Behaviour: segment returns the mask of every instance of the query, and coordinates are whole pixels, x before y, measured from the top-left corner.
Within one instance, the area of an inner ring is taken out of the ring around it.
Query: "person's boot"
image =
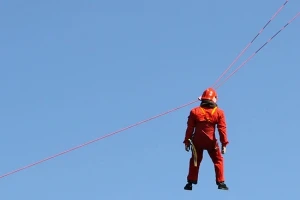
[[[218,182],[217,185],[218,185],[218,189],[223,190],[229,190],[229,189],[225,183],[226,182]]]
[[[185,185],[184,190],[192,190],[192,183],[189,182]]]

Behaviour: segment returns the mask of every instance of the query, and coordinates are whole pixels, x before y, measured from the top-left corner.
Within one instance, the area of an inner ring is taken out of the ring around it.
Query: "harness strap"
[[[208,117],[207,119],[206,112],[202,107],[199,108],[203,111],[202,112],[205,116],[206,121],[211,122],[211,121]],[[212,111],[211,114],[213,115],[215,112],[217,108],[216,106]]]

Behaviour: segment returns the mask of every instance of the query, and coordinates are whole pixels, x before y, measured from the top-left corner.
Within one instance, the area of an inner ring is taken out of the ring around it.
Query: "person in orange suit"
[[[224,111],[218,107],[216,103],[218,98],[216,91],[212,88],[208,88],[203,92],[202,96],[198,98],[201,101],[200,106],[193,108],[190,112],[187,122],[187,127],[184,142],[185,146],[185,150],[188,151],[192,148],[193,150],[192,156],[189,163],[189,170],[187,178],[187,183],[184,189],[187,190],[192,190],[192,184],[197,184],[198,180],[199,167],[203,157],[203,152],[205,149],[208,153],[214,165],[216,182],[218,189],[229,190],[225,183],[224,172],[224,162],[222,154],[225,154],[228,143],[226,125],[226,121]],[[215,135],[216,125],[218,130],[221,144],[221,150]]]

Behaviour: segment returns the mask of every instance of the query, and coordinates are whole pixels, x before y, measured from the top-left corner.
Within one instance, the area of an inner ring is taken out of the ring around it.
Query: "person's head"
[[[215,90],[216,89],[210,88],[208,88],[203,92],[202,97],[201,95],[198,99],[202,101],[202,100],[206,100],[213,101],[215,103],[216,103],[218,98],[217,93]]]

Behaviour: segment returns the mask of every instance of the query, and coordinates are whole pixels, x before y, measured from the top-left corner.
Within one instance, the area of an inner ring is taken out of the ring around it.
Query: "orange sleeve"
[[[196,125],[196,120],[195,115],[193,111],[194,110],[191,110],[189,116],[188,115],[187,126],[185,136],[185,138],[183,142],[184,143],[188,143],[188,139],[192,139],[191,138],[194,132],[194,129]]]
[[[226,146],[229,142],[227,138],[227,127],[225,114],[223,110],[219,109],[219,110],[218,114],[219,113],[217,126],[220,138],[220,141],[223,146]]]

